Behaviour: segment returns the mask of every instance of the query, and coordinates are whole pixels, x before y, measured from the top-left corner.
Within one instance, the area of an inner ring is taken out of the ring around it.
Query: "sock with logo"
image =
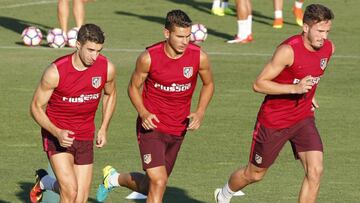
[[[303,1],[295,1],[295,4],[294,4],[296,8],[300,8],[301,10],[303,3]]]
[[[219,0],[214,0],[213,2],[212,9],[217,8],[221,8],[221,1]]]
[[[218,198],[219,202],[225,203],[229,203],[232,197],[235,192],[230,189],[228,183],[226,183],[224,187],[221,190],[217,198]]]
[[[221,8],[224,9],[228,7],[228,2],[223,1],[221,4]]]
[[[248,28],[247,24],[247,20],[239,20],[237,21],[238,27],[238,29],[237,36],[242,40],[247,38],[248,34],[247,28]]]
[[[44,190],[50,190],[54,191],[55,187],[56,179],[48,175],[44,176],[40,181],[40,188]]]
[[[115,173],[111,175],[110,176],[108,180],[109,181],[109,185],[113,187],[118,187],[120,186],[118,180],[118,179],[120,175],[120,174],[116,172],[117,173]]]
[[[275,19],[283,18],[283,15],[282,10],[275,10],[274,15]]]
[[[251,35],[252,33],[252,15],[249,15],[247,18],[247,35]]]

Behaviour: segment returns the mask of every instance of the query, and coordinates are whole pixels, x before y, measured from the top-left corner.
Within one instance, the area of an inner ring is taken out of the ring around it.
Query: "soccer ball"
[[[35,27],[31,26],[24,29],[21,35],[23,41],[25,45],[30,46],[34,46],[39,45],[42,39],[42,35],[41,30]]]
[[[67,40],[68,46],[73,47],[73,48],[76,47],[77,37],[79,29],[76,27],[75,27],[71,29],[67,32]]]
[[[202,24],[193,24],[191,28],[191,32],[190,41],[194,42],[195,43],[199,43],[205,41],[207,37],[207,28]]]
[[[59,28],[55,28],[51,30],[49,30],[47,37],[47,41],[50,47],[55,48],[61,48],[65,46],[66,42],[66,34]]]

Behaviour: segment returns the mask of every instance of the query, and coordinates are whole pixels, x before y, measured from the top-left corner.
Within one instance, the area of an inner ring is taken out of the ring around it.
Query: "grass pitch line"
[[[18,4],[14,4],[5,6],[1,6],[0,9],[4,9],[13,8],[23,7],[36,5],[47,4],[54,3],[58,2],[53,0],[51,1],[39,1],[26,3]]]
[[[19,148],[30,147],[31,148],[39,146],[36,144],[21,143],[18,144],[8,144],[5,146],[10,147]]]
[[[208,51],[206,52],[210,55],[215,55],[222,56],[220,55],[229,56],[243,56],[264,57],[268,57],[273,55],[269,53],[247,53],[221,52],[217,51],[217,52]],[[0,49],[22,49],[35,50],[39,50],[39,51],[43,50],[50,51],[48,50],[59,51],[64,51],[73,50],[73,48],[65,47],[60,49],[56,49],[48,47],[42,46],[33,47],[19,46],[0,46]],[[105,48],[102,50],[109,52],[115,52],[134,53],[140,53],[145,50],[143,49],[138,49],[118,48]],[[360,54],[359,56],[355,55],[335,55],[331,57],[336,58],[341,58],[356,59],[360,59]]]

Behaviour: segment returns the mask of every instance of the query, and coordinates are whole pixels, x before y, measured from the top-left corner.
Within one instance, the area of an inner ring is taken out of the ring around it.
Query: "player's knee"
[[[66,191],[61,191],[61,193],[63,193],[63,196],[67,197],[65,198],[71,200],[73,202],[76,200],[78,192],[75,190],[64,190]]]
[[[264,174],[263,173],[255,172],[251,174],[250,177],[251,182],[257,182],[262,180],[264,176]]]
[[[165,188],[167,183],[167,177],[163,177],[161,178],[151,179],[150,182],[151,185],[159,188]]]
[[[88,194],[89,193],[85,192],[78,191],[76,196],[76,200],[75,203],[86,203],[88,198]]]
[[[66,199],[73,200],[73,203],[77,197],[78,192],[77,185],[70,184],[64,187],[60,187],[60,190],[61,196],[65,197]]]
[[[313,182],[317,182],[316,183],[320,182],[322,174],[323,174],[323,167],[321,166],[314,166],[316,167],[311,167],[307,169],[307,171],[306,175],[307,179]]]
[[[261,181],[265,175],[266,170],[246,170],[244,174],[246,179],[251,183]]]

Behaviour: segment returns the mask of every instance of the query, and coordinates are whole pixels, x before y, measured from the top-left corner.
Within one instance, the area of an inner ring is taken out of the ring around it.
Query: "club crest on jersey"
[[[257,164],[261,164],[262,162],[262,157],[260,155],[256,154],[255,155],[255,160]]]
[[[326,67],[327,65],[327,58],[322,58],[320,61],[320,66],[323,71]]]
[[[193,67],[184,67],[183,69],[183,73],[184,77],[189,78],[193,75]]]
[[[144,153],[143,158],[144,163],[148,164],[152,161],[151,154],[145,154]]]
[[[99,88],[101,84],[101,77],[92,77],[92,86],[95,88]]]

